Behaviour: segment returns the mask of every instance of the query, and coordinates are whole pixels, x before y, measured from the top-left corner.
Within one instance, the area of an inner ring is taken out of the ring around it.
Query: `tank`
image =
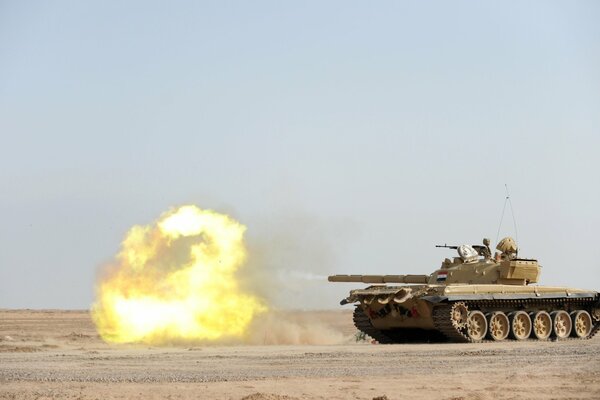
[[[482,245],[436,246],[457,250],[457,256],[445,259],[439,268],[429,275],[335,275],[327,277],[330,282],[349,282],[371,284],[367,288],[353,290],[340,304],[355,304],[353,317],[356,328],[381,343],[430,342],[448,341],[457,342],[474,342],[511,340],[588,339],[594,336],[600,328],[600,294],[596,291],[572,288],[535,285],[539,280],[542,268],[535,259],[519,258],[516,242],[509,236],[498,242],[494,256],[489,248],[490,240],[485,238]]]

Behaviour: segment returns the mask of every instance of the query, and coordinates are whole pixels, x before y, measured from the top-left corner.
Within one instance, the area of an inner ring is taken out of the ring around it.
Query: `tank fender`
[[[566,295],[561,292],[555,293],[491,293],[469,294],[453,294],[445,296],[447,300],[452,301],[486,300],[512,300],[535,299],[559,299],[566,298],[570,299],[575,298],[594,298],[597,294],[594,292],[570,293]]]

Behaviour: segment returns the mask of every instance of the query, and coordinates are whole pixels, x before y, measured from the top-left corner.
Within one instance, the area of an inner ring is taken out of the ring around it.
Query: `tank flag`
[[[440,271],[442,272],[438,272],[437,277],[437,282],[442,282],[446,280],[448,272],[446,271]]]

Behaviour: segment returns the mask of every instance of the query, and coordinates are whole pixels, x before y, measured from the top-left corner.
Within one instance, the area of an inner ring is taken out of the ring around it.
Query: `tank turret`
[[[438,245],[436,247],[456,249],[459,256],[452,259],[446,258],[442,263],[440,268],[429,275],[333,275],[328,278],[330,282],[349,282],[376,283],[439,284],[443,285],[456,284],[490,284],[525,285],[538,282],[541,272],[541,268],[536,259],[516,259],[516,246],[513,238],[503,238],[496,248],[503,252],[492,259],[489,247],[489,239],[484,239],[484,245],[462,245],[458,246]]]

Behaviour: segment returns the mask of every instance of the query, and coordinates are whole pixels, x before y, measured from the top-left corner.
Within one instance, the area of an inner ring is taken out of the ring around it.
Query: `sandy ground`
[[[87,311],[52,311],[0,310],[0,399],[218,399],[251,400],[316,399],[552,399],[600,399],[600,337],[585,341],[461,344],[379,345],[350,342],[333,345],[284,345],[208,346],[160,348],[144,346],[121,346],[104,344],[97,335]],[[351,337],[354,331],[349,312],[312,312],[310,318],[326,321],[330,328]]]

